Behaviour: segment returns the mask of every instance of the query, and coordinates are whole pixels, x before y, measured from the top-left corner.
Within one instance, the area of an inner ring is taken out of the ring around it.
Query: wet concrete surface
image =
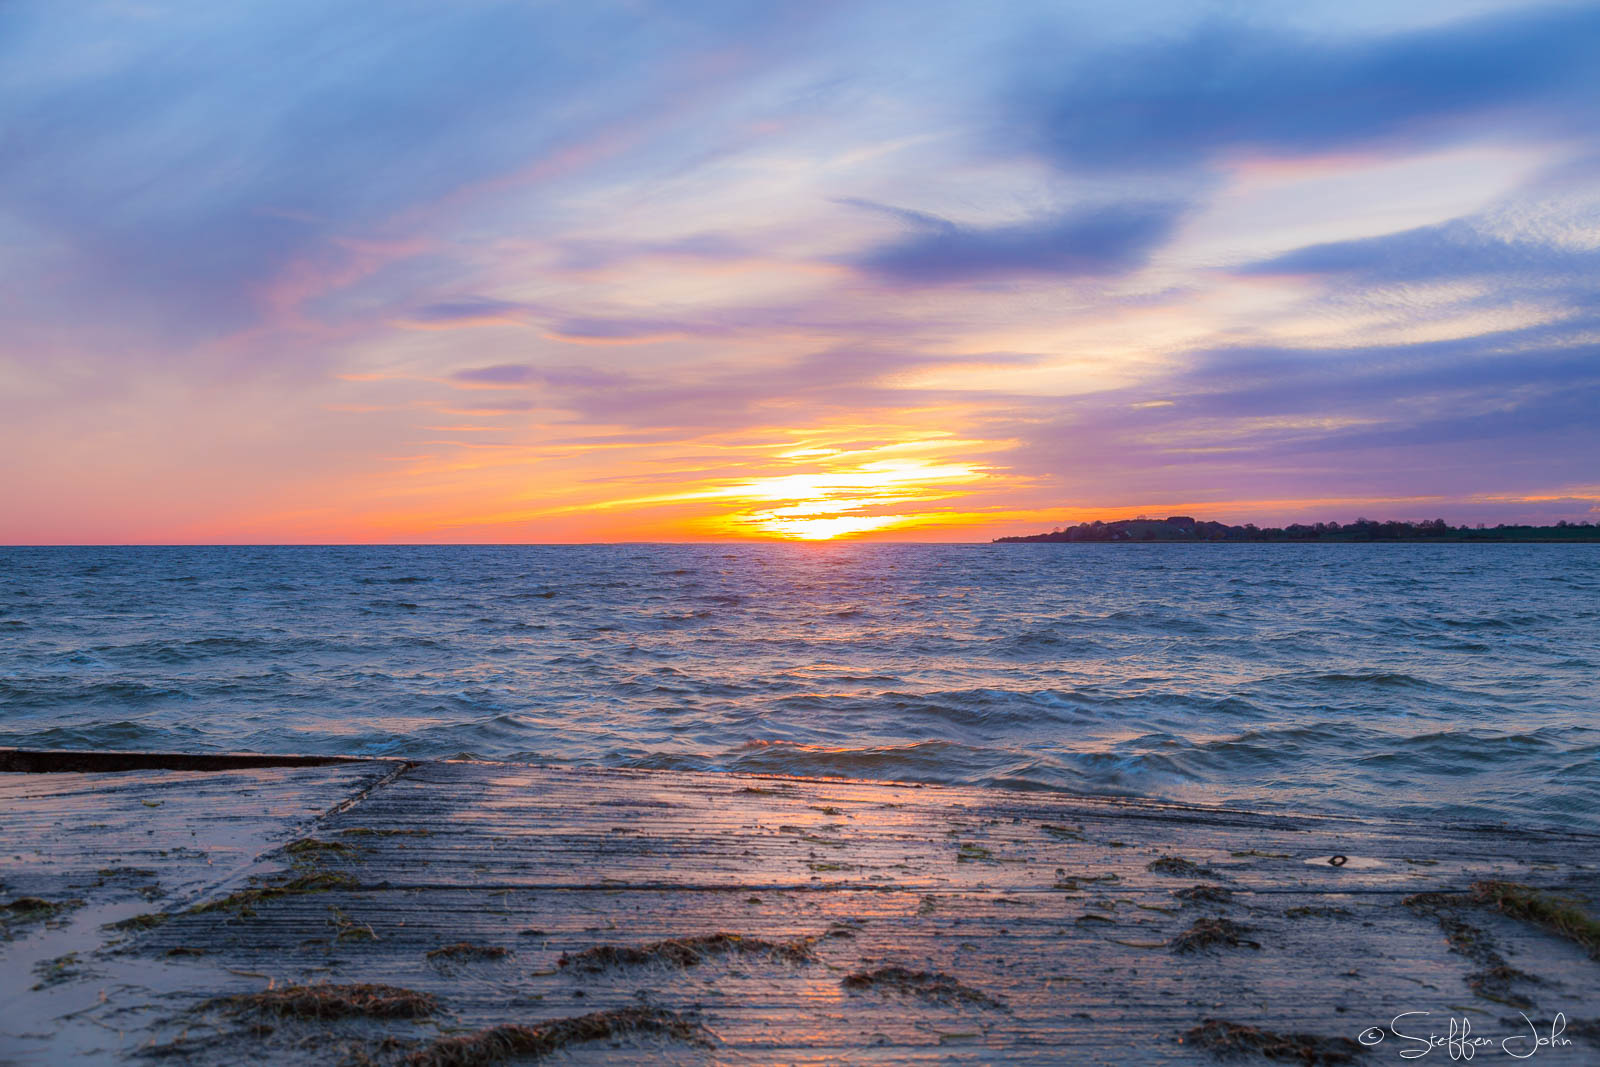
[[[502,1053],[575,1062],[796,1063],[1214,1063],[1220,1054],[1265,1062],[1404,1062],[1399,1053],[1468,1020],[1490,1063],[1564,1019],[1567,1030],[1538,1052],[1543,1063],[1595,1063],[1600,967],[1583,939],[1475,901],[1474,884],[1515,883],[1592,916],[1600,899],[1600,836],[1203,809],[1136,801],[855,781],[443,762],[370,761],[183,769],[36,770],[0,776],[0,924],[0,1062],[395,1063],[493,1062]],[[402,1016],[372,1004],[426,1004]]]

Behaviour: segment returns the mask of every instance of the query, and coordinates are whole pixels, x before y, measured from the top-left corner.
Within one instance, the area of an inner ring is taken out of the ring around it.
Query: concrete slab
[[[561,1037],[561,1055],[578,1062],[1211,1063],[1219,1046],[1313,1062],[1389,1062],[1463,1020],[1495,1042],[1567,1025],[1541,1062],[1593,1062],[1600,1001],[1594,947],[1552,930],[1540,901],[1595,911],[1600,898],[1600,836],[1251,813],[1133,801],[852,781],[461,763],[356,763],[308,767],[0,775],[0,802],[10,813],[0,871],[0,905],[19,896],[83,904],[13,922],[0,951],[0,1060],[26,1064],[156,1057],[181,1062],[483,1062],[444,1042],[505,1024],[500,1050]],[[316,984],[394,986],[433,998],[420,1017],[298,1017],[213,1000]],[[1409,1011],[1414,1014],[1367,1047],[1357,1037]],[[1488,884],[1536,888],[1532,909]]]

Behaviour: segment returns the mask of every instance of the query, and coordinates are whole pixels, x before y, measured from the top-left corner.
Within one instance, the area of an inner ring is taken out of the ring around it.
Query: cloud
[[[1124,390],[1057,400],[1015,401],[980,432],[983,437],[1013,436],[1025,443],[1006,459],[1016,472],[1050,479],[1068,499],[1202,499],[1207,492],[1289,498],[1304,495],[1399,496],[1433,493],[1459,497],[1497,486],[1512,488],[1537,480],[1552,485],[1592,482],[1595,410],[1600,409],[1600,369],[1592,346],[1600,320],[1592,317],[1438,342],[1331,350],[1287,347],[1222,347],[1190,353],[1175,370]]]
[[[869,411],[963,403],[970,399],[952,391],[910,390],[896,386],[892,380],[907,370],[933,366],[1023,365],[1037,358],[1026,354],[998,353],[956,357],[919,353],[903,347],[861,344],[816,351],[782,363],[751,366],[743,363],[705,364],[650,373],[608,374],[588,368],[529,369],[525,382],[544,384],[554,393],[552,400],[589,423],[641,430],[670,427],[725,431],[786,420],[803,425]],[[483,368],[503,375],[504,368]]]
[[[552,324],[549,333],[554,338],[581,343],[604,344],[633,344],[657,341],[678,336],[684,329],[684,323],[662,320],[586,317],[575,317],[561,320]],[[699,326],[693,332],[700,333],[708,332],[706,326]]]
[[[1376,284],[1423,282],[1490,276],[1544,284],[1558,277],[1593,279],[1600,271],[1600,250],[1568,248],[1540,241],[1488,233],[1464,219],[1363,239],[1321,243],[1308,246],[1241,268],[1242,274],[1325,276]]]
[[[405,322],[424,328],[443,328],[490,325],[519,324],[521,316],[528,310],[526,306],[518,303],[484,298],[473,298],[429,304],[417,308]]]
[[[637,9],[630,5],[574,7],[501,3],[352,3],[335,9],[307,0],[222,10],[206,4],[176,4],[170,18],[126,18],[111,4],[72,14],[54,4],[0,4],[0,68],[6,71],[6,92],[0,95],[0,225],[23,219],[29,242],[52,257],[51,270],[30,272],[30,305],[68,322],[90,304],[154,332],[151,354],[166,359],[177,347],[276,323],[273,316],[383,267],[383,258],[351,254],[350,238],[410,237],[446,226],[457,197],[515,182],[542,163],[572,158],[593,169],[631,146],[668,116],[685,87],[735,75],[737,63],[696,64],[697,56],[725,55],[747,35],[761,42],[783,14],[711,3]],[[435,327],[472,322],[447,308],[436,308]],[[2,275],[16,245],[8,231],[0,257]]]
[[[1408,147],[1495,129],[1517,135],[1579,131],[1592,135],[1600,124],[1593,103],[1600,88],[1600,65],[1594,61],[1594,42],[1600,38],[1600,7],[1584,4],[1521,10],[1386,36],[1331,38],[1237,22],[1213,21],[1185,34],[1114,51],[1099,51],[1074,64],[1068,57],[1064,79],[1048,71],[1017,92],[1013,101],[1027,118],[1034,146],[1068,169],[1151,170],[1202,166],[1219,155],[1240,151],[1299,157],[1405,141]]]
[[[478,415],[494,415],[522,413],[535,409],[535,404],[531,401],[513,401],[509,400],[491,404],[471,405],[454,405],[440,409],[451,414]]]
[[[997,227],[965,227],[934,216],[897,210],[896,214],[921,231],[853,257],[853,265],[870,274],[901,284],[936,284],[987,281],[1026,276],[1105,277],[1126,274],[1144,265],[1153,251],[1168,239],[1183,210],[1179,205],[1167,203],[1134,203],[1080,208],[1047,218]]]
[[[716,262],[735,261],[759,256],[763,250],[756,243],[724,233],[702,232],[667,240],[635,242],[571,239],[561,242],[561,267],[581,271],[599,270],[645,257],[655,257]]]
[[[453,380],[471,385],[544,385],[557,388],[580,389],[606,388],[620,385],[627,381],[625,377],[591,367],[575,366],[540,367],[529,364],[500,364],[460,370],[451,375]]]
[[[536,371],[531,365],[519,364],[503,364],[459,370],[451,376],[454,380],[474,384],[509,385],[533,382]]]

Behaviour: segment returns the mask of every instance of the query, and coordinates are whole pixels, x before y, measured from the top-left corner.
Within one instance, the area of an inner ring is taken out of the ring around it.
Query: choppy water
[[[724,546],[0,549],[0,746],[451,756],[872,777],[1155,796],[1204,803],[1600,827],[1600,547],[1577,545],[1104,545],[944,546],[829,544]]]

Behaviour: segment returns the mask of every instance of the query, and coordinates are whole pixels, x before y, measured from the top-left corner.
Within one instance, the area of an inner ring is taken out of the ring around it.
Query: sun
[[[951,497],[953,488],[982,479],[988,471],[973,463],[891,454],[924,442],[902,442],[856,453],[808,448],[788,453],[783,459],[822,468],[805,472],[752,479],[729,486],[719,495],[748,505],[721,520],[726,526],[743,534],[794,540],[821,541],[917,525],[933,517],[924,509],[933,502]]]

